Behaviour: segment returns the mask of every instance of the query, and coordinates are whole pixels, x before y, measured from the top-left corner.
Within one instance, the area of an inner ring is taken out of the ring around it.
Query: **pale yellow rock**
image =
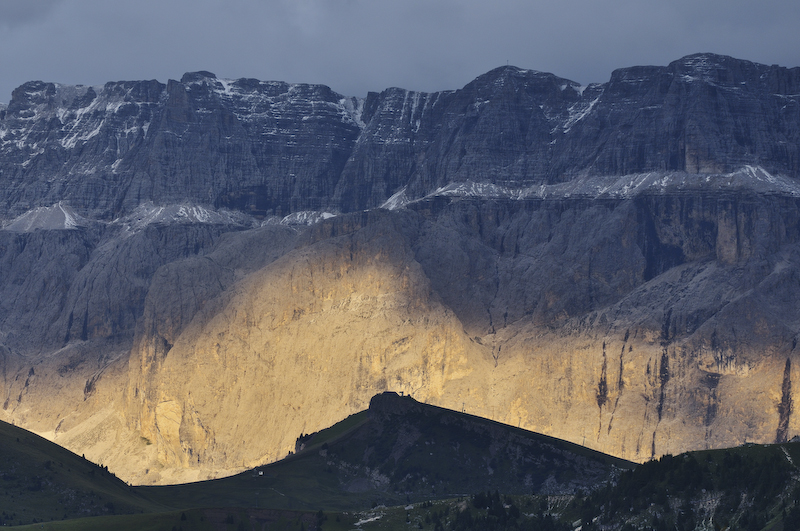
[[[26,359],[7,369],[20,375],[4,390],[10,404],[3,416],[107,467],[131,483],[176,483],[226,475],[281,458],[294,449],[296,437],[326,427],[366,407],[374,394],[387,390],[405,393],[423,401],[530,429],[636,461],[692,449],[775,440],[787,353],[765,350],[751,352],[685,348],[680,340],[662,346],[660,331],[637,323],[615,322],[602,333],[566,318],[557,327],[538,326],[525,319],[479,337],[468,335],[455,313],[440,301],[405,241],[389,233],[361,235],[357,232],[300,248],[236,283],[211,310],[201,312],[179,333],[169,351],[157,348],[160,338],[143,334],[129,352],[108,354],[115,361],[78,368],[70,378],[59,376],[55,363],[40,360],[28,382]],[[789,434],[800,432],[796,416],[790,417]],[[792,389],[798,389],[796,370],[789,372]]]

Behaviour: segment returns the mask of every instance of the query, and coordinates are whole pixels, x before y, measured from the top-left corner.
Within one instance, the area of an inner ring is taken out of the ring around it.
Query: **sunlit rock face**
[[[142,308],[134,329],[109,335],[107,327],[52,321],[52,344],[38,353],[4,347],[5,387],[4,415],[106,465],[133,482],[161,483],[214,477],[280,458],[293,449],[296,437],[325,427],[365,407],[374,393],[387,390],[409,393],[418,399],[542,432],[635,460],[688,449],[782,440],[800,432],[792,412],[798,320],[798,199],[742,192],[641,195],[631,199],[522,200],[437,196],[396,211],[381,210],[338,216],[301,229],[276,225],[212,235],[224,227],[199,224],[152,226],[115,245],[139,246],[156,231],[159,251],[125,262],[135,272],[187,235],[209,243],[154,269],[144,296],[88,281],[80,285],[87,295],[60,299],[67,308],[100,289],[115,308]],[[39,231],[30,235],[61,237],[62,250],[86,242],[76,232]],[[99,244],[79,272],[103,271],[105,257]],[[66,339],[66,331],[75,328],[86,335]]]
[[[475,370],[469,361],[478,354],[453,312],[442,304],[415,258],[405,231],[414,231],[417,220],[407,215],[378,214],[367,216],[381,218],[354,232],[303,245],[236,284],[211,312],[200,311],[175,338],[170,350],[157,348],[161,337],[140,336],[131,358],[131,380],[128,390],[129,413],[145,437],[158,442],[161,462],[167,467],[195,467],[208,470],[245,467],[282,458],[293,448],[298,434],[313,432],[365,407],[376,391],[392,389],[410,392],[424,400],[439,401],[450,383]],[[168,290],[149,300],[144,320],[148,327],[150,303],[157,309],[159,298],[171,296]]]
[[[149,295],[143,329],[168,331],[141,334],[133,351],[126,405],[129,423],[159,449],[157,475],[138,481],[162,481],[183,468],[202,477],[280,458],[292,449],[297,434],[313,432],[365,407],[370,396],[383,390],[401,391],[435,404],[466,411],[566,439],[637,461],[681,450],[781,440],[798,432],[791,411],[794,349],[797,330],[797,211],[795,199],[741,197],[661,196],[611,202],[526,202],[447,199],[416,204],[409,210],[344,216],[318,224],[300,235],[295,249],[234,285],[177,332],[157,310],[179,284],[160,285]],[[170,267],[197,272],[194,259]],[[733,243],[724,232],[730,223],[740,228]],[[758,225],[769,218],[772,231]],[[740,209],[731,220],[732,201]]]
[[[439,205],[437,225],[464,235],[460,244],[450,237],[439,240],[454,254],[472,248],[495,266],[484,290],[475,289],[469,305],[454,281],[458,275],[436,277],[435,287],[492,352],[496,366],[480,372],[487,379],[467,386],[480,413],[637,460],[685,449],[780,440],[797,432],[797,424],[790,414],[798,312],[792,301],[797,297],[797,199],[790,198],[698,193],[639,197],[631,201],[576,201],[497,203],[457,201]],[[439,268],[423,260],[426,270]]]
[[[216,78],[208,73],[187,74],[180,82],[124,82],[93,88],[34,83],[23,85],[0,116],[0,338],[2,418],[36,431],[137,483],[167,483],[219,476],[284,457],[300,434],[316,431],[366,407],[374,393],[388,390],[570,440],[636,461],[690,449],[784,440],[800,433],[793,407],[797,386],[797,337],[800,332],[800,224],[798,71],[710,55],[698,55],[664,66],[616,70],[609,83],[582,87],[556,76],[508,67],[491,71],[458,91],[424,94],[393,89],[361,99],[340,97],[325,87]]]

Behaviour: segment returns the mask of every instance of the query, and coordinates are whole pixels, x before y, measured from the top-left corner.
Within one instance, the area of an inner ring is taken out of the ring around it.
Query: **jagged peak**
[[[18,87],[13,92],[13,94],[36,94],[51,90],[55,90],[55,84],[50,82],[46,82],[39,80],[33,80],[24,83]]]
[[[183,75],[180,82],[184,84],[201,83],[205,81],[212,80],[217,80],[217,76],[211,72],[205,71],[198,71],[194,72],[188,72]]]
[[[462,90],[475,92],[478,98],[489,98],[493,96],[510,90],[514,91],[523,90],[530,93],[547,94],[561,94],[569,87],[578,95],[581,91],[581,84],[551,73],[525,69],[510,65],[506,65],[493,69],[486,73],[479,76],[465,86]]]
[[[634,66],[616,69],[612,72],[609,84],[622,83],[639,83],[647,81],[664,72],[666,67],[647,65]]]
[[[508,77],[513,76],[545,76],[547,77],[555,75],[550,73],[529,69],[525,69],[512,65],[504,65],[495,68],[478,77],[479,78],[486,76],[492,78],[504,76]]]
[[[687,55],[664,66],[643,65],[627,67],[614,70],[608,85],[618,88],[625,85],[650,83],[660,77],[672,79],[685,83],[700,82],[723,86],[739,86],[755,82],[767,72],[778,67],[772,67],[747,60],[706,52]]]
[[[762,82],[773,83],[772,90],[778,92],[787,91],[794,94],[800,75],[800,67],[788,68],[777,65],[768,65],[734,57],[710,53],[699,53],[686,56],[669,64],[667,70],[676,75],[681,76],[684,81],[701,81],[722,86],[730,86],[749,85]]]
[[[97,97],[98,93],[102,93],[102,87],[98,87],[79,85],[68,85],[56,84],[56,90],[54,100],[56,104],[65,108],[82,108],[87,106]]]
[[[16,88],[12,93],[11,100],[9,106],[13,108],[16,105],[45,102],[56,93],[56,86],[54,83],[39,81],[29,81]]]
[[[329,86],[321,84],[297,83],[290,83],[282,81],[263,81],[251,78],[241,78],[235,79],[221,78],[208,71],[200,71],[196,72],[190,72],[183,75],[180,82],[187,90],[205,87],[204,89],[222,96],[241,95],[260,93],[273,94],[271,95],[285,94],[290,98],[306,98],[310,97],[327,99],[333,101],[340,101],[344,97],[332,90]]]
[[[707,52],[688,55],[670,63],[670,66],[680,66],[692,69],[698,72],[707,71],[712,68],[719,67],[729,67],[733,65],[740,65],[757,66],[757,64],[747,60],[734,58],[734,57]]]
[[[553,74],[546,73],[533,70],[528,70],[513,66],[507,65],[493,69],[477,77],[467,84],[464,88],[465,89],[477,83],[482,84],[490,83],[502,78],[508,79],[514,77],[518,78],[523,77],[558,78]],[[408,89],[401,87],[393,86],[386,88],[379,92],[372,91],[368,92],[366,99],[368,102],[373,99],[379,99],[382,101],[387,101],[393,99],[403,99],[415,95],[450,94],[458,91],[457,89],[443,90],[432,92],[427,92]],[[569,82],[569,84],[578,87],[579,83]]]
[[[564,85],[578,87],[579,83],[557,76],[552,73],[529,69],[525,69],[511,65],[505,65],[493,69],[477,77],[474,81],[467,85],[468,86],[474,83],[479,84],[497,82],[498,80],[519,79],[526,81],[537,80],[552,82],[559,86]]]
[[[86,108],[96,101],[102,100],[107,101],[129,98],[138,101],[158,101],[158,96],[165,86],[154,79],[147,81],[125,81],[107,82],[103,85],[92,85],[52,83],[39,81],[33,81],[27,82],[13,91],[11,102],[7,105],[2,105],[12,116],[24,109],[38,108],[38,113],[48,109],[61,113]]]

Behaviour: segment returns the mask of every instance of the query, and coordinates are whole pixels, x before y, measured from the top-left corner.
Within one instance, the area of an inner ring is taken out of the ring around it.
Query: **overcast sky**
[[[0,0],[0,102],[7,103],[14,88],[31,79],[92,86],[118,80],[179,79],[185,71],[208,70],[223,78],[250,78],[327,84],[341,94],[359,96],[393,86],[425,91],[459,88],[487,70],[507,64],[553,73],[583,84],[607,81],[614,68],[644,64],[663,65],[690,53],[713,52],[759,62],[790,67],[800,66],[800,3],[796,0],[324,0],[141,0],[126,2],[112,0]]]

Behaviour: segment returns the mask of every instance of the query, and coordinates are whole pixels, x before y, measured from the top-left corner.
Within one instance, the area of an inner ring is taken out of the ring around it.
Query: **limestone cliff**
[[[132,354],[127,405],[131,424],[158,446],[160,467],[184,467],[207,474],[273,460],[291,451],[297,434],[312,432],[361,409],[375,392],[394,389],[434,404],[459,409],[573,441],[637,461],[681,450],[785,439],[799,430],[791,409],[797,310],[789,302],[797,289],[797,236],[794,201],[753,197],[706,198],[712,205],[696,210],[697,197],[645,197],[637,201],[529,203],[456,200],[393,213],[380,211],[337,218],[314,226],[302,235],[296,249],[234,285],[209,312],[199,311],[167,350],[154,348],[154,336],[143,336]],[[778,231],[754,230],[772,211]],[[733,244],[726,234],[730,222],[742,228]],[[735,200],[740,212],[730,220],[730,202]],[[671,254],[651,250],[672,243]]]
[[[65,341],[43,356],[6,348],[4,359],[6,394],[5,415],[103,463],[135,482],[167,482],[215,476],[280,458],[291,450],[298,435],[318,430],[365,407],[374,392],[398,390],[422,400],[550,434],[634,460],[686,449],[785,439],[800,431],[792,411],[797,326],[799,208],[795,198],[742,192],[650,196],[613,200],[521,200],[436,197],[397,211],[378,210],[332,218],[303,229],[276,226],[228,232],[196,254],[164,264],[151,275],[146,296],[133,300],[129,291],[118,294],[143,308],[134,333],[105,336],[104,328],[87,328],[86,336]],[[101,264],[104,254],[96,251],[89,263]],[[196,224],[183,229],[200,235]],[[35,232],[52,237],[64,231]]]
[[[324,87],[216,79],[209,73],[188,74],[180,83],[121,83],[99,88],[25,84],[0,118],[4,227],[0,232],[0,346],[4,418],[45,435],[134,482],[164,483],[218,476],[285,456],[301,433],[317,431],[363,408],[377,391],[399,391],[420,400],[532,429],[637,461],[689,449],[785,440],[800,432],[794,408],[800,323],[800,207],[797,72],[702,54],[666,66],[617,70],[608,84],[582,87],[548,74],[501,67],[457,91],[426,95],[394,89],[359,100],[343,98]]]
[[[524,185],[568,182],[582,176],[617,176],[648,172],[728,173],[750,164],[796,179],[800,173],[800,69],[763,65],[712,54],[686,56],[664,67],[630,67],[613,72],[609,81],[584,87],[551,74],[507,66],[490,71],[460,89],[428,94],[393,88],[361,98],[345,97],[324,86],[259,81],[251,79],[223,80],[208,72],[187,73],[178,81],[113,81],[101,87],[70,86],[34,81],[15,89],[8,107],[0,112],[0,220],[10,220],[29,210],[65,201],[83,216],[108,220],[129,214],[144,202],[201,204],[207,207],[236,209],[260,216],[282,216],[305,209],[344,212],[377,207],[396,192],[415,200],[451,183],[472,181]]]

